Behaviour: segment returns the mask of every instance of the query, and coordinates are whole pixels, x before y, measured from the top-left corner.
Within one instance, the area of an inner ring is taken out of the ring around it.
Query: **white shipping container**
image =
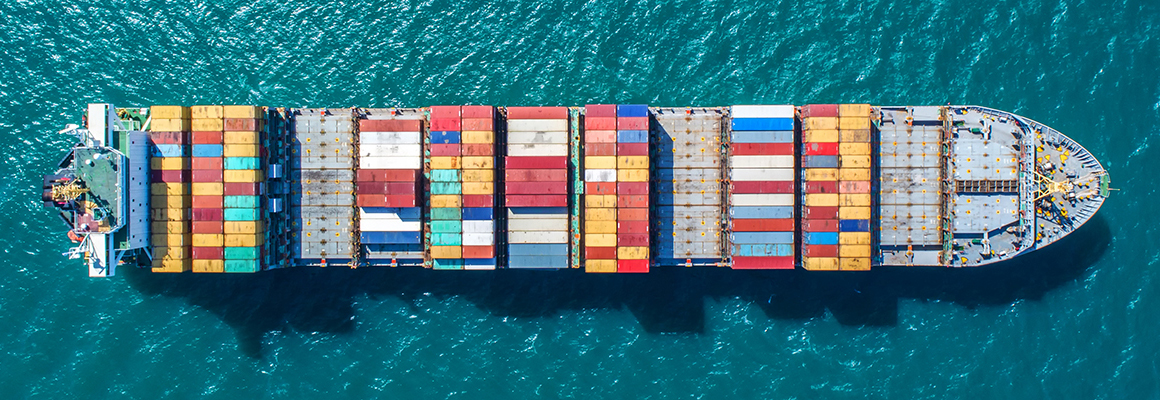
[[[540,219],[516,219],[508,221],[508,231],[564,231],[569,229],[568,218],[542,218]]]
[[[507,136],[507,144],[567,144],[569,137],[566,131],[554,131],[548,132],[539,131],[535,132],[509,132]]]
[[[417,221],[397,221],[377,219],[360,220],[360,230],[371,232],[416,232],[421,230],[421,222]]]
[[[541,231],[514,231],[509,229],[509,243],[518,244],[551,243],[567,243],[569,233],[565,231],[553,231],[549,232]]]
[[[519,132],[556,131],[568,131],[568,119],[516,119],[514,120],[508,119],[508,132]]]
[[[751,168],[749,169],[739,169],[731,171],[732,181],[793,181],[795,178],[793,168]]]
[[[567,218],[569,211],[567,207],[513,207],[507,209],[506,213],[507,219],[524,219],[547,218]]]
[[[417,208],[378,208],[380,207],[370,208],[369,212],[367,208],[359,207],[359,220],[366,220],[372,219],[379,220],[402,221],[420,221],[418,214]]]
[[[484,265],[470,264],[464,265],[464,270],[495,270],[497,265],[492,264]]]
[[[462,220],[462,228],[464,233],[468,232],[487,233],[494,232],[494,221],[470,220]]]
[[[795,114],[795,110],[793,105],[732,105],[731,118],[794,118]]]
[[[370,144],[420,144],[420,138],[419,132],[360,132],[360,143],[364,146]]]
[[[617,173],[615,169],[586,169],[584,172],[584,182],[617,182]]]
[[[793,194],[732,194],[732,206],[793,206],[795,197]]]
[[[489,246],[494,244],[494,234],[490,233],[473,233],[463,232],[462,245],[467,246]]]
[[[411,157],[420,157],[422,153],[421,145],[417,144],[360,144],[360,156],[365,157],[385,157],[383,156],[400,157],[406,156]]]
[[[794,164],[794,156],[790,155],[782,155],[752,156],[747,155],[745,156],[731,156],[732,168],[793,168]]]
[[[507,156],[568,156],[568,144],[508,144]]]
[[[359,157],[359,169],[418,169],[422,168],[422,161],[421,157],[416,157],[411,156],[407,157]]]

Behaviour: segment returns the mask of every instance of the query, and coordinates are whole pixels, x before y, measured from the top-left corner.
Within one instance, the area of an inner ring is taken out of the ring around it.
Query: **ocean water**
[[[0,3],[0,228],[4,235],[0,276],[0,392],[9,399],[193,399],[390,398],[542,399],[556,398],[839,399],[883,398],[1138,399],[1160,397],[1160,213],[1156,213],[1160,137],[1160,4],[1152,0],[738,2],[701,0],[618,2],[563,0],[445,1],[122,1],[96,2],[19,0]],[[88,101],[126,105],[228,103],[285,106],[422,106],[435,104],[580,105],[589,102],[635,102],[670,106],[760,103],[867,102],[878,104],[978,104],[1013,111],[1053,126],[1088,147],[1110,170],[1117,191],[1095,219],[1065,241],[1007,264],[969,270],[917,269],[848,274],[667,269],[644,276],[591,276],[570,272],[437,273],[398,269],[298,269],[243,276],[171,276],[123,268],[115,279],[90,280],[82,266],[59,255],[69,247],[62,224],[40,205],[36,186],[71,142],[55,131],[78,120]]]

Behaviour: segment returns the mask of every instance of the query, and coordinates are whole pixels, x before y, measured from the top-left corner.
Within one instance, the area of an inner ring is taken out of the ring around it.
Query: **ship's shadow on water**
[[[1079,230],[1046,249],[996,265],[970,269],[917,268],[881,268],[865,273],[787,271],[737,271],[709,268],[660,268],[647,275],[584,274],[580,271],[433,271],[416,268],[299,268],[244,275],[155,274],[142,270],[122,270],[129,284],[145,294],[180,297],[219,316],[237,332],[240,350],[253,357],[261,357],[261,338],[268,332],[291,329],[303,332],[348,333],[354,329],[354,298],[365,294],[373,298],[397,297],[408,301],[424,295],[460,296],[494,315],[535,318],[552,315],[564,310],[607,308],[629,310],[649,333],[702,333],[705,328],[704,300],[734,298],[752,302],[773,319],[807,319],[823,316],[827,310],[842,324],[885,326],[897,324],[899,298],[946,301],[969,307],[1004,305],[1020,300],[1036,300],[1052,289],[1076,280],[1100,259],[1110,243],[1110,230],[1105,220],[1098,215]]]

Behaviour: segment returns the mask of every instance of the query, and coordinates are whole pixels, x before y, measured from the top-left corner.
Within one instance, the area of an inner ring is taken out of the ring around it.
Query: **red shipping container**
[[[224,171],[220,169],[215,170],[209,169],[195,169],[191,171],[192,177],[191,182],[206,182],[208,183],[223,182]]]
[[[592,247],[586,246],[584,249],[585,259],[617,259],[617,252],[616,247]]]
[[[617,132],[614,130],[586,130],[584,134],[584,139],[585,143],[617,143]]]
[[[495,246],[462,246],[462,258],[467,259],[494,258],[495,256]]]
[[[736,194],[790,194],[794,193],[794,181],[734,181],[732,192]]]
[[[617,190],[617,194],[626,195],[649,195],[649,182],[620,182],[616,184]]]
[[[468,119],[485,118],[490,119],[494,118],[494,106],[477,105],[472,106],[461,106],[461,118]]]
[[[191,225],[191,233],[198,234],[220,234],[224,233],[224,225],[222,221],[193,221]]]
[[[616,105],[594,104],[585,105],[585,113],[586,117],[611,117],[615,118],[617,115]]]
[[[838,219],[838,207],[803,207],[804,218],[809,219]]]
[[[594,195],[615,195],[617,191],[616,188],[617,183],[609,182],[585,182],[585,194]]]
[[[420,131],[421,125],[421,120],[413,119],[397,119],[381,120],[359,119],[359,129],[363,132],[416,132]]]
[[[617,221],[617,234],[649,234],[649,221]]]
[[[189,182],[189,175],[186,170],[150,170],[150,182],[180,183],[185,182]]]
[[[838,155],[838,142],[810,142],[803,144],[803,155]]]
[[[568,119],[568,111],[567,107],[506,107],[507,119]]]
[[[617,130],[617,118],[613,117],[590,117],[585,118],[585,130]]]
[[[223,132],[219,131],[195,131],[191,133],[191,140],[192,144],[223,144]]]
[[[495,152],[493,144],[461,144],[461,152],[463,156],[493,156]]]
[[[564,181],[552,182],[528,182],[510,181],[505,183],[505,190],[507,194],[524,195],[544,194],[553,195],[559,195],[568,194],[567,185]]]
[[[617,120],[617,130],[649,130],[649,121],[648,117],[619,117]]]
[[[361,169],[357,171],[356,181],[361,182],[414,182],[418,181],[419,170],[408,170],[397,169],[389,170],[367,169]]]
[[[558,169],[565,170],[567,167],[567,156],[546,156],[542,157],[534,156],[507,156],[505,159],[505,167],[508,169]]]
[[[838,181],[839,193],[870,193],[870,181]]]
[[[149,142],[156,144],[173,144],[184,145],[188,144],[189,138],[189,134],[186,132],[169,132],[151,131],[149,134]]]
[[[191,157],[191,170],[223,170],[223,157]]]
[[[811,193],[817,194],[826,193],[837,193],[837,182],[833,181],[806,181],[805,184],[804,192],[808,194]]]
[[[462,121],[462,131],[494,131],[494,123],[492,118],[464,118]]]
[[[636,247],[649,246],[649,234],[617,234],[617,247]]]
[[[617,194],[617,208],[647,208],[649,205],[649,195],[631,195]]]
[[[224,131],[260,131],[263,129],[262,120],[241,118],[224,118]]]
[[[613,156],[617,155],[617,145],[612,143],[585,143],[584,146],[585,156]]]
[[[461,115],[461,106],[429,106],[429,114],[431,119],[443,118],[460,119]]]
[[[567,200],[567,195],[508,195],[505,199],[505,203],[507,207],[566,207],[568,203]]]
[[[733,143],[731,147],[733,155],[794,155],[794,147],[793,143]]]
[[[649,208],[619,208],[617,211],[617,217],[618,221],[649,221]]]
[[[462,203],[463,207],[478,207],[489,208],[494,206],[494,195],[462,195]]]
[[[224,211],[220,208],[195,208],[191,210],[192,214],[191,221],[222,221],[224,217]]]
[[[839,232],[838,220],[834,219],[807,219],[803,221],[803,232]]]
[[[377,194],[356,194],[356,205],[359,207],[386,207],[385,195]]]
[[[457,118],[452,119],[448,118],[432,118],[430,121],[430,131],[461,131],[461,121]]]
[[[649,143],[616,143],[616,155],[621,156],[649,156]]]
[[[384,207],[416,207],[416,199],[414,195],[383,195],[384,201]]]
[[[794,219],[732,219],[732,230],[736,232],[790,232],[794,231]]]
[[[192,247],[192,259],[209,260],[217,260],[224,259],[224,247]]]
[[[416,184],[413,182],[384,182],[385,185],[384,194],[397,195],[405,195],[414,196],[416,193]]]
[[[238,183],[228,182],[224,184],[224,195],[261,195],[261,183]]]
[[[567,179],[567,171],[563,169],[508,169],[505,173],[505,180],[509,182],[565,182]]]
[[[461,156],[460,148],[460,144],[431,144],[430,147],[431,156]]]
[[[386,182],[363,182],[359,181],[361,182],[357,182],[356,193],[361,194],[386,194]]]
[[[785,270],[790,270],[794,269],[794,257],[790,256],[783,257],[732,257],[733,264],[732,269],[762,269]]]
[[[224,207],[224,196],[216,195],[194,195],[190,197],[192,201],[191,208],[220,208]]]
[[[617,273],[649,273],[649,260],[617,260]]]
[[[838,104],[811,104],[809,105],[805,105],[801,107],[801,118],[818,117],[838,117]]]
[[[839,245],[818,245],[804,244],[802,247],[802,255],[809,257],[839,257]]]

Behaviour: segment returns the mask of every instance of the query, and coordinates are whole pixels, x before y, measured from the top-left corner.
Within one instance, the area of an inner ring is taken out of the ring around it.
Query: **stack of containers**
[[[265,235],[260,188],[265,179],[261,161],[264,152],[261,133],[264,128],[264,112],[259,106],[223,106],[224,123],[222,164],[223,168],[223,192],[224,272],[256,272],[262,269],[262,260],[264,255]]]
[[[794,124],[795,110],[793,105],[753,105],[749,106],[733,106],[731,112],[732,117],[730,171],[732,182],[730,209],[732,232],[732,269],[794,269],[794,213],[795,199],[794,148]]]
[[[508,267],[541,269],[554,268],[566,268],[569,264],[568,166],[569,130],[568,109],[564,107],[507,107],[507,141],[505,163],[504,201],[507,208],[508,256]]]
[[[649,271],[650,247],[650,237],[648,216],[650,194],[649,121],[647,105],[618,105],[616,116],[617,131],[616,136],[616,203],[618,218],[616,226],[617,264],[617,273],[645,273]],[[619,218],[622,212],[625,218]]]
[[[409,114],[387,109],[367,109],[360,113],[359,126],[359,169],[357,173],[357,204],[359,208],[360,228],[360,240],[368,265],[397,265],[402,261],[407,264],[416,265],[423,259],[422,234],[419,181],[423,163],[421,135],[421,113]]]
[[[461,139],[461,159],[463,190],[462,213],[464,270],[492,270],[496,268],[495,231],[496,227],[494,215],[495,193],[495,135],[494,124],[495,108],[491,106],[462,106],[461,111],[462,134]]]
[[[585,188],[584,197],[585,204],[583,229],[585,234],[584,249],[585,271],[591,273],[617,273],[617,224],[618,216],[616,205],[617,183],[617,109],[615,105],[586,105],[584,125],[584,156],[583,160]]]
[[[430,186],[431,202],[430,237],[430,254],[433,269],[442,270],[464,270],[463,253],[463,172],[461,167],[462,147],[462,131],[461,106],[431,106],[430,111],[430,169],[431,179]]]
[[[724,212],[722,156],[723,110],[708,108],[690,108],[682,109],[661,108],[652,110],[658,126],[654,135],[657,141],[653,158],[656,168],[656,226],[658,243],[654,248],[657,265],[720,265],[721,260],[728,250],[722,248],[722,221]]]
[[[869,270],[871,253],[870,219],[872,206],[871,185],[871,126],[870,119],[871,109],[868,104],[843,104],[838,107],[839,125],[838,218],[839,244],[838,253],[840,270]]]
[[[325,265],[353,262],[357,251],[352,234],[356,234],[354,187],[354,153],[353,111],[349,109],[296,109],[294,119],[294,133],[291,155],[293,164],[291,170],[291,211],[294,225],[292,251],[299,265]]]
[[[179,106],[153,106],[150,110],[151,123],[149,141],[151,150],[150,171],[151,244],[153,248],[152,272],[185,272],[192,268],[190,249],[191,236],[188,210],[190,206],[189,184],[190,180],[189,142],[190,108]]]
[[[193,272],[219,273],[224,272],[224,166],[223,162],[224,136],[224,111],[222,106],[216,105],[191,106],[192,126],[192,182],[191,186],[192,200],[191,212],[192,226],[192,244]]]
[[[803,267],[808,270],[839,270],[838,247],[838,206],[839,202],[838,175],[839,133],[838,106],[832,104],[818,105],[802,106],[802,174],[804,182],[803,194],[804,200],[801,250]]]

